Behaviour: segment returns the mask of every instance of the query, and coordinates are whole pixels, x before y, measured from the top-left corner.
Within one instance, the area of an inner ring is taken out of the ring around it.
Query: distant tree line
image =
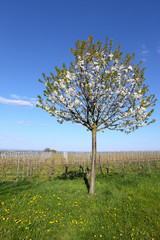
[[[48,148],[46,148],[45,147],[44,152],[51,152],[56,153],[56,150]]]

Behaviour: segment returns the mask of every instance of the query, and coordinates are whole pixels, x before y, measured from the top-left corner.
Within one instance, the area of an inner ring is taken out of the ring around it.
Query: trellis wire
[[[52,165],[57,166],[61,165],[63,170],[65,165],[70,169],[78,166],[83,168],[83,171],[89,172],[91,165],[91,152],[67,152],[67,154],[62,152],[53,153],[37,152],[24,152],[4,151],[0,153],[0,181],[14,181],[23,180],[26,178],[30,178],[41,175],[46,175],[48,180],[52,171],[53,167]],[[99,173],[122,172],[125,174],[129,171],[131,172],[134,171],[140,172],[141,171],[148,171],[150,174],[152,170],[160,171],[159,170],[160,151],[141,151],[137,152],[131,151],[126,152],[122,151],[121,152],[115,151],[117,152],[97,152],[97,168]],[[53,161],[54,158],[54,165]]]

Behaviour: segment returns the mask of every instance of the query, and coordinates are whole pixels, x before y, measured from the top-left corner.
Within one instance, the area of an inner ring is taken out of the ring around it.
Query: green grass
[[[104,239],[109,240],[114,239],[131,240],[129,239],[140,240],[160,240],[160,174],[156,172],[148,174],[111,174],[103,176],[97,174],[96,183],[96,193],[94,197],[90,197],[83,178],[67,179],[53,179],[47,182],[34,179],[28,181],[0,183],[0,240],[21,240],[25,239],[40,240],[81,240]]]

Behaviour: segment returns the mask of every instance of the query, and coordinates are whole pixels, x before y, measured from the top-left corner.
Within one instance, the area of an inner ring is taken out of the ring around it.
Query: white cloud
[[[9,95],[13,98],[17,99],[21,99],[20,98],[19,96],[15,94],[14,94]]]
[[[20,125],[24,125],[28,126],[32,125],[32,121],[20,121],[22,120],[15,122]]]
[[[24,96],[19,96],[15,94],[13,94],[9,95],[13,98],[21,100],[28,100],[32,102],[36,102],[38,100],[35,98],[31,98]]]
[[[147,54],[149,52],[146,48],[146,50],[142,50],[141,54]]]
[[[141,53],[140,53],[142,57],[142,61],[146,61],[147,59],[147,58],[149,51],[147,48],[145,44],[144,44],[140,47],[142,48]]]
[[[144,62],[147,60],[144,56],[142,59],[143,63]]]
[[[14,94],[12,94],[11,97],[16,99],[8,99],[0,96],[0,103],[7,104],[7,105],[22,106],[30,107],[34,107],[36,103],[36,99],[34,98],[20,97]],[[23,100],[25,98],[28,100]]]

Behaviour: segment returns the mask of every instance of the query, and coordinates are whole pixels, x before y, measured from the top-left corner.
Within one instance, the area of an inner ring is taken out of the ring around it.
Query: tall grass
[[[134,240],[160,240],[160,175],[158,172],[142,173],[122,173],[97,174],[96,183],[96,193],[94,197],[89,197],[87,183],[81,174],[75,174],[72,178],[68,179],[61,175],[61,179],[57,175],[49,181],[41,181],[38,179],[25,180],[17,182],[1,182],[0,187],[0,240],[21,240],[25,239],[40,240],[81,240],[104,239],[109,240],[113,239]]]

